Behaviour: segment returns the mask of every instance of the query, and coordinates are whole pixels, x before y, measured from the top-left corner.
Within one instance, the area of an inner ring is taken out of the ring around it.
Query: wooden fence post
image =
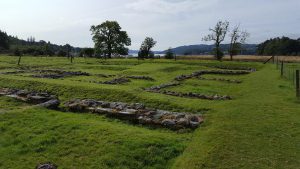
[[[284,65],[284,63],[285,62],[281,61],[281,75],[283,78]]]
[[[296,95],[298,99],[300,96],[300,87],[299,74],[300,71],[298,70],[296,70]]]
[[[278,71],[279,67],[279,59],[277,55],[276,59],[276,63],[277,67],[276,65]]]

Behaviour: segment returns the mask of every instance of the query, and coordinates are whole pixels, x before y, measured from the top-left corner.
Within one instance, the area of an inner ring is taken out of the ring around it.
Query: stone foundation
[[[135,123],[148,125],[168,128],[173,130],[177,130],[187,128],[196,129],[203,121],[202,116],[188,113],[184,113],[172,112],[154,109],[147,108],[142,104],[137,103],[133,104],[128,104],[120,102],[107,102],[88,99],[82,100],[76,99],[78,100],[73,100],[66,103],[65,106],[69,111],[76,112],[88,112],[92,113],[105,115],[109,117],[132,121]]]

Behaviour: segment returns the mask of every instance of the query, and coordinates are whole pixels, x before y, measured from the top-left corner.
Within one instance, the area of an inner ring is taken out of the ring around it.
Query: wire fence
[[[276,67],[279,71],[280,69],[281,77],[289,81],[290,81],[291,86],[295,88],[296,94],[297,97],[300,98],[300,63],[296,63],[286,62],[282,60],[278,60],[280,59],[277,57],[273,57],[273,63],[276,64]]]

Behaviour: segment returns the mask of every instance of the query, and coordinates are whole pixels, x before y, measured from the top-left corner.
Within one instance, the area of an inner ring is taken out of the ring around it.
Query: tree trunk
[[[21,59],[21,54],[18,59],[18,63],[16,64],[20,65]]]

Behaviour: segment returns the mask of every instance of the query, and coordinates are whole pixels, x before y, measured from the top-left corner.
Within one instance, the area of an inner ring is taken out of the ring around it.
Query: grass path
[[[273,168],[298,168],[300,165],[300,104],[295,100],[293,91],[287,81],[280,79],[279,74],[270,64],[264,68],[251,76],[241,86],[236,88],[236,90],[242,90],[246,93],[238,99],[220,106],[216,107],[214,112],[210,112],[207,119],[206,126],[196,132],[193,140],[180,158],[176,162],[173,168],[181,169],[186,168],[223,168],[233,169],[250,168],[264,169]]]

